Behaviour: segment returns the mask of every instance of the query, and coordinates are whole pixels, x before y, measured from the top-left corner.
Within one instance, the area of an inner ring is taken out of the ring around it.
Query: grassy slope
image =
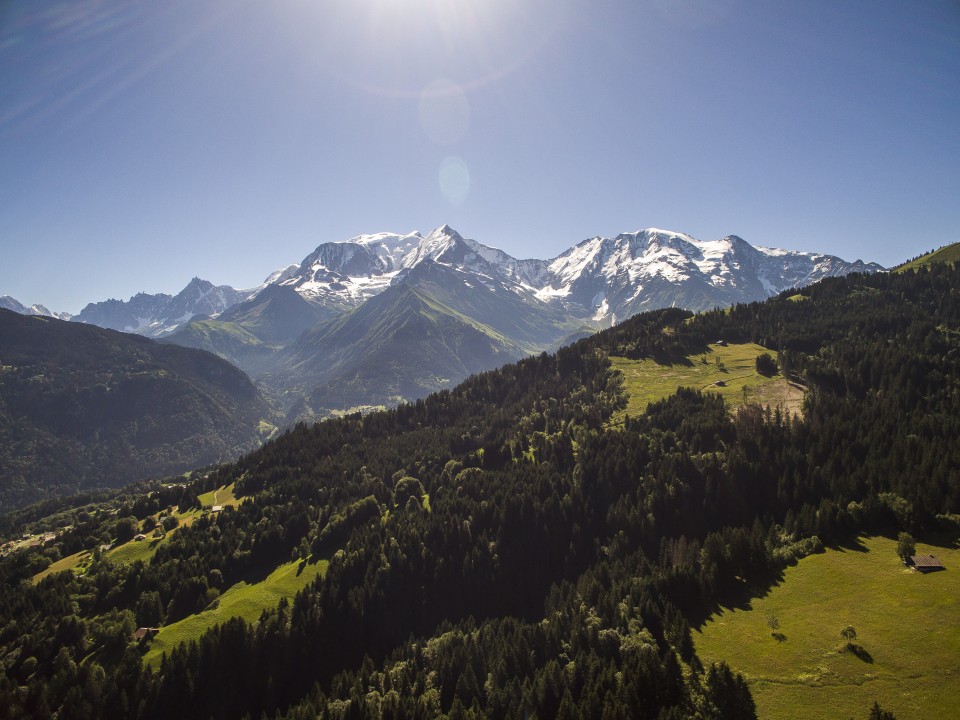
[[[242,345],[258,346],[262,344],[258,338],[242,326],[235,323],[209,319],[193,321],[186,325],[181,333],[181,340],[191,340],[195,343],[208,343],[214,346],[225,343],[231,343]],[[191,344],[190,347],[205,347],[205,345],[197,345]]]
[[[76,568],[82,564],[86,564],[83,562],[92,556],[89,550],[84,550],[79,552],[65,557],[53,563],[45,569],[32,577],[31,582],[35,585],[50,574]]]
[[[200,494],[198,498],[204,508],[208,509],[216,505],[220,505],[225,507],[238,505],[238,501],[234,494],[235,483],[227,486],[222,486],[214,490],[207,493]]]
[[[698,653],[705,662],[722,658],[748,678],[762,720],[804,717],[865,717],[875,700],[901,720],[960,717],[960,695],[949,689],[960,687],[960,550],[917,544],[917,553],[938,555],[948,570],[925,575],[903,567],[895,553],[896,542],[885,537],[863,538],[858,549],[833,550],[806,558],[787,570],[784,581],[764,596],[751,601],[748,609],[726,609],[710,618],[694,635]],[[859,634],[856,640],[873,658],[870,663],[847,652],[838,652],[845,644],[839,632],[851,624]],[[777,618],[785,641],[775,641],[767,621],[771,614]]]
[[[168,652],[182,643],[198,639],[205,631],[234,617],[240,617],[249,622],[256,621],[263,610],[276,607],[282,597],[291,598],[318,576],[325,576],[329,560],[321,560],[312,563],[292,562],[281,565],[260,582],[251,584],[240,582],[228,589],[219,597],[216,607],[188,617],[160,629],[159,634],[152,640],[143,662],[157,667],[164,652]]]
[[[187,527],[197,518],[201,516],[201,511],[194,509],[184,513],[174,512],[179,522],[178,526],[161,538],[154,538],[151,533],[147,534],[147,538],[141,541],[131,540],[110,550],[105,556],[113,562],[129,564],[139,560],[148,563],[159,545],[164,542],[181,527]]]
[[[960,243],[954,243],[922,256],[893,270],[896,272],[903,272],[909,270],[914,270],[920,267],[942,262],[949,263],[955,263],[960,262]]]
[[[764,352],[774,353],[756,344],[732,344],[726,347],[713,345],[709,353],[689,357],[687,364],[661,365],[652,359],[634,360],[618,357],[611,357],[613,368],[623,373],[625,387],[629,396],[626,414],[637,416],[645,413],[648,403],[662,399],[674,393],[678,387],[691,387],[721,394],[732,408],[744,403],[744,387],[747,387],[747,401],[784,407],[792,413],[799,413],[803,398],[803,389],[788,383],[780,374],[770,379],[755,373],[755,357]],[[722,371],[716,362],[717,358],[724,365]],[[716,382],[723,382],[724,386],[718,386]]]

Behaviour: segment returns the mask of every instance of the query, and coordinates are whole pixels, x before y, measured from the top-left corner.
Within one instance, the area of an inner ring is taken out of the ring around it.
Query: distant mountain
[[[446,306],[407,283],[399,282],[356,309],[336,319],[320,323],[302,335],[280,355],[274,370],[261,376],[261,381],[285,397],[285,404],[292,407],[287,420],[315,416],[323,417],[345,409],[389,406],[454,385],[471,374],[518,359],[526,354],[521,348],[489,327]]]
[[[69,313],[63,312],[52,312],[43,305],[37,304],[27,307],[12,297],[6,296],[0,296],[0,308],[9,310],[19,314],[52,317],[63,320],[69,320],[71,317]]]
[[[261,286],[244,292],[195,278],[178,296],[138,294],[128,301],[111,300],[88,305],[74,320],[163,339],[176,344],[212,351],[240,367],[284,396],[287,409],[299,402],[298,392],[306,392],[326,409],[331,401],[320,391],[325,383],[336,383],[342,397],[351,396],[351,405],[374,405],[421,395],[420,386],[435,388],[464,378],[462,367],[492,368],[478,363],[449,363],[443,354],[425,350],[416,372],[444,380],[425,385],[399,377],[353,383],[355,392],[345,392],[341,372],[306,359],[307,346],[326,361],[374,341],[370,334],[379,331],[396,338],[394,322],[399,316],[391,296],[364,309],[364,341],[358,344],[330,326],[402,284],[415,290],[418,297],[443,309],[443,314],[480,330],[499,350],[481,355],[491,360],[543,352],[652,308],[679,307],[695,311],[765,299],[789,288],[804,286],[826,277],[882,270],[876,263],[848,262],[830,255],[755,247],[735,235],[704,242],[685,234],[652,228],[608,238],[590,237],[551,260],[519,259],[463,236],[445,224],[427,234],[377,233],[319,245],[301,261],[271,273]],[[298,338],[309,329],[313,338],[324,337],[324,348]],[[398,373],[409,371],[406,363],[392,364]],[[391,313],[379,322],[372,317],[377,312]],[[370,390],[370,397],[362,398],[361,386]],[[401,386],[418,395],[395,392]],[[423,337],[425,349],[433,340]]]
[[[72,320],[76,322],[94,325],[107,329],[147,335],[154,320],[161,315],[174,296],[166,294],[149,294],[141,292],[126,301],[111,298],[107,300],[88,304]]]
[[[228,286],[213,286],[211,282],[194,277],[178,295],[138,293],[127,301],[112,299],[87,305],[73,320],[115,330],[140,334],[152,337],[160,337],[173,331],[196,316],[218,314],[249,297],[250,291],[240,291]]]
[[[537,296],[548,303],[560,302],[574,315],[609,325],[643,311],[665,307],[679,307],[696,311],[765,299],[789,288],[807,285],[827,277],[840,276],[855,272],[875,272],[883,269],[880,265],[858,261],[852,263],[827,255],[754,247],[735,235],[716,241],[700,241],[684,234],[654,229],[619,235],[612,239],[597,237],[584,241],[548,263],[545,282],[537,291]]]
[[[881,270],[880,265],[846,262],[833,256],[754,247],[735,235],[707,243],[683,234],[655,229],[588,239],[552,260],[520,259],[462,236],[446,224],[426,235],[381,233],[320,245],[299,264],[274,273],[259,292],[213,319],[196,319],[168,337],[170,341],[211,350],[234,362],[281,395],[289,412],[306,416],[358,406],[389,404],[455,383],[476,369],[488,369],[510,358],[547,351],[648,309],[674,306],[697,310],[757,300],[830,276]],[[432,337],[422,336],[423,350],[413,346],[373,372],[375,351],[389,338],[407,340],[415,330],[427,333],[428,325],[407,322],[395,301],[415,298],[442,309],[442,314],[481,333],[496,351],[479,353],[484,362],[467,362],[457,353],[437,352]],[[403,284],[414,291],[394,295],[393,290]]]
[[[215,318],[204,317],[191,321],[163,339],[167,342],[207,350],[221,356],[252,375],[269,370],[278,349],[297,338],[302,332],[322,320],[330,318],[338,314],[306,300],[289,285],[269,285],[256,295],[233,306]]]
[[[355,307],[424,266],[443,267],[458,272],[457,295],[462,298],[464,287],[518,297],[541,313],[549,308],[562,323],[573,321],[604,327],[647,309],[675,306],[696,310],[764,299],[789,288],[806,285],[823,278],[858,272],[873,272],[884,269],[875,263],[851,262],[829,255],[754,247],[735,235],[715,241],[701,241],[680,233],[651,228],[611,238],[595,237],[584,241],[551,260],[520,260],[464,237],[445,224],[424,237],[417,233],[402,235],[387,233],[359,236],[345,242],[323,244],[306,258],[295,272],[274,282],[294,289],[307,300],[334,312]]]
[[[285,284],[274,284],[268,286],[252,297],[230,308],[218,316],[218,321],[234,323],[243,327],[261,341],[270,344],[281,345],[295,339],[305,330],[322,320],[326,320],[341,314],[339,311],[332,311],[307,300],[292,287]]]
[[[160,476],[232,458],[258,445],[270,411],[248,377],[228,363],[208,353],[94,327],[42,317],[29,317],[0,309],[0,512],[50,496],[98,486],[118,486],[151,476]]]

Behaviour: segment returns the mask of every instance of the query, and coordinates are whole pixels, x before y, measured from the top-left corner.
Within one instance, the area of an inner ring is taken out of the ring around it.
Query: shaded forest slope
[[[161,345],[145,338],[49,318],[25,316],[0,310],[0,510],[6,510],[47,497],[94,487],[116,487],[151,476],[163,475],[233,458],[259,444],[259,421],[270,413],[247,376],[228,363],[208,353],[170,345]]]

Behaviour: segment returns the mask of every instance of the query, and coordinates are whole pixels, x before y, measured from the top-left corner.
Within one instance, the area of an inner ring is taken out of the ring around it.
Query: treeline
[[[754,717],[745,682],[722,664],[704,668],[694,653],[689,624],[749,578],[775,577],[784,564],[867,529],[929,531],[960,509],[960,448],[950,441],[960,430],[960,277],[957,270],[935,267],[899,276],[851,276],[758,304],[698,315],[672,310],[648,313],[573,346],[470,378],[459,387],[391,411],[297,427],[250,455],[172,496],[134,499],[108,517],[91,516],[103,528],[174,503],[193,504],[198,492],[234,482],[247,502],[177,531],[145,565],[116,566],[100,558],[83,577],[61,572],[32,587],[30,558],[21,554],[0,562],[0,652],[6,672],[0,683],[0,717],[243,717],[326,718],[443,717],[509,718]],[[620,380],[610,369],[609,355],[678,359],[717,340],[759,342],[777,353],[781,368],[809,387],[803,418],[749,405],[732,415],[720,397],[684,389],[614,428],[610,418],[626,406]],[[172,622],[215,602],[221,590],[291,559],[313,562],[330,559],[327,575],[251,625],[236,619],[173,651],[156,671],[143,668],[131,628]],[[73,541],[97,535],[87,527]]]

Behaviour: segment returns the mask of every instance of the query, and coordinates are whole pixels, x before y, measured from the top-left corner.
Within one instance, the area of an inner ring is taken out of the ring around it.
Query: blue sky
[[[241,288],[257,284],[273,269],[303,259],[317,244],[381,230],[426,232],[444,223],[518,257],[552,257],[585,238],[658,226],[710,240],[736,233],[752,244],[828,252],[889,265],[960,238],[960,3],[924,1],[611,2],[604,0],[167,0],[156,2],[89,0],[41,3],[0,1],[0,293],[76,314],[86,302],[147,292],[177,292],[195,275]]]

